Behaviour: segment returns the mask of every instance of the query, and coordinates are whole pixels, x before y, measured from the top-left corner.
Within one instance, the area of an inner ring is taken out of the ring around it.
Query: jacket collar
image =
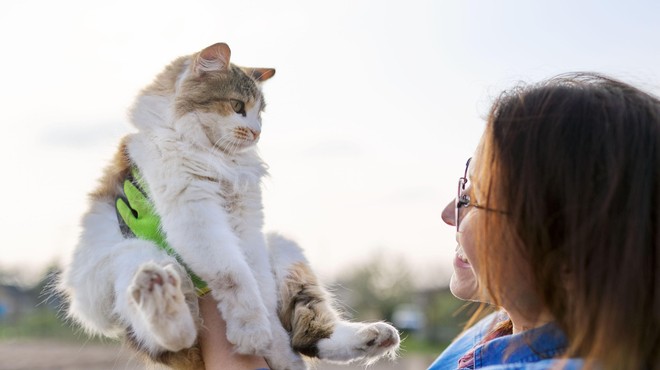
[[[506,363],[523,362],[533,362],[549,358],[555,357],[565,351],[567,346],[566,337],[555,323],[549,323],[537,328],[531,329],[518,334],[508,335],[496,338],[485,343],[475,349],[474,362],[475,368],[491,365]]]

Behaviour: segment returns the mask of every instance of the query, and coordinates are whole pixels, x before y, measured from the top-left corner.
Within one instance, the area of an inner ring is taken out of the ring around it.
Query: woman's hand
[[[206,370],[245,370],[268,369],[268,366],[263,357],[238,354],[234,352],[233,345],[226,339],[226,324],[219,313],[215,299],[209,294],[199,298],[199,305],[200,311],[203,321],[203,326],[200,330],[199,334],[199,338],[202,354],[205,364]]]

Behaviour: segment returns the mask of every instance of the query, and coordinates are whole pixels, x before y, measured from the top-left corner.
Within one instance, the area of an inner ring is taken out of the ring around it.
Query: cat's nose
[[[258,139],[260,135],[260,131],[259,130],[249,129],[249,131],[253,134],[254,140],[257,140]]]

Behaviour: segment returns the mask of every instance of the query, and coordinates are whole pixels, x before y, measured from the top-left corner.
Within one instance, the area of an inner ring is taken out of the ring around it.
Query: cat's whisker
[[[223,136],[219,138],[214,142],[212,147],[208,148],[207,148],[211,153],[215,155],[223,146],[225,140],[224,139],[225,137]]]
[[[232,134],[230,140],[231,140],[232,148],[231,153],[237,153],[242,145],[240,141]]]
[[[216,140],[210,148],[203,148],[211,153],[211,154],[216,155],[220,151],[224,151],[230,153],[232,153],[231,147],[232,143],[232,134],[224,134]]]
[[[234,135],[229,135],[228,142],[228,146],[227,150],[229,154],[233,154],[237,152],[238,146],[238,144],[233,136]]]

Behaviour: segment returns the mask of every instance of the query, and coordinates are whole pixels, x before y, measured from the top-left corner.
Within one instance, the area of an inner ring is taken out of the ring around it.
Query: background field
[[[465,307],[444,288],[423,289],[415,288],[410,279],[411,272],[405,268],[374,258],[371,263],[354,267],[339,280],[329,285],[335,296],[342,306],[344,315],[355,320],[366,321],[385,320],[393,323],[400,330],[403,339],[399,358],[395,361],[381,361],[369,368],[377,370],[396,369],[425,369],[449,342],[461,329],[473,307]],[[55,266],[43,274],[38,283],[28,286],[12,283],[12,273],[0,271],[0,370],[55,369],[81,369],[98,370],[121,369],[144,369],[145,365],[128,349],[116,342],[107,339],[89,338],[76,327],[63,319],[64,302],[50,292],[50,288],[60,272]],[[363,369],[364,365],[345,366],[318,364],[317,370]],[[163,368],[149,367],[158,370]]]

